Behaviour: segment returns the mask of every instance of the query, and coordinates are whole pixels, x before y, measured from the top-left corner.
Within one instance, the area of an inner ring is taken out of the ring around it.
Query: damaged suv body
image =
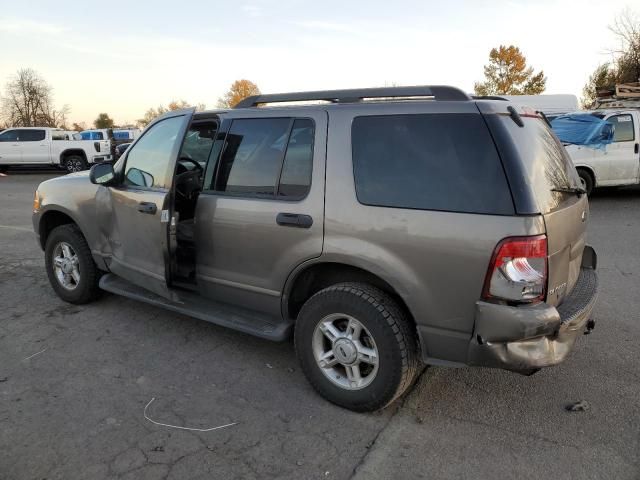
[[[297,354],[307,378],[326,399],[359,412],[382,408],[401,395],[413,381],[422,364],[490,366],[526,373],[564,361],[578,335],[593,326],[590,317],[597,293],[596,254],[586,243],[589,206],[572,161],[542,118],[502,100],[474,100],[453,87],[432,86],[311,92],[250,97],[231,110],[206,112],[176,111],[157,118],[114,165],[96,165],[91,171],[42,182],[36,193],[33,219],[52,286],[63,300],[79,303],[91,301],[101,289],[272,340],[286,340],[293,332]]]

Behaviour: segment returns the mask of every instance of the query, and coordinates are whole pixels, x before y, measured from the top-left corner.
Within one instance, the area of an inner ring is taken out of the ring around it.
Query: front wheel
[[[295,330],[295,347],[303,371],[310,382],[321,395],[335,404],[359,412],[378,410],[388,405],[401,395],[412,383],[420,366],[417,343],[413,326],[393,299],[382,291],[370,285],[359,283],[342,283],[324,289],[312,296],[304,305],[297,320]]]
[[[45,262],[47,274],[51,285],[58,296],[65,301],[76,304],[88,303],[97,297],[99,293],[98,282],[100,273],[94,262],[89,248],[82,234],[76,225],[66,224],[55,228],[48,236],[45,247]]]

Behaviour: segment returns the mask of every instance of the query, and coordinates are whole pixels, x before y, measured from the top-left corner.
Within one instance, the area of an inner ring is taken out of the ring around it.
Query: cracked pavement
[[[66,304],[57,298],[47,283],[42,254],[31,231],[30,214],[33,191],[39,182],[56,174],[34,171],[12,172],[0,182],[0,479],[227,479],[280,478],[303,479],[440,478],[638,478],[640,470],[640,295],[640,188],[596,193],[591,202],[590,242],[598,251],[601,292],[594,316],[598,324],[593,335],[581,338],[565,364],[528,377],[496,370],[427,368],[410,393],[383,412],[359,415],[328,404],[313,391],[299,370],[291,342],[275,344],[106,293],[98,302],[83,307]],[[204,429],[237,421],[237,425],[209,432],[177,430],[152,424],[143,417],[144,406],[155,396],[147,414],[158,422]],[[564,405],[581,400],[588,402],[588,411],[568,413]]]

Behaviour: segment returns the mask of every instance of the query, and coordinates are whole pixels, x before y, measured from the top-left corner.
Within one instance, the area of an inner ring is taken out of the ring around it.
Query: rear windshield
[[[559,192],[558,189],[570,189],[580,186],[579,177],[571,160],[564,147],[541,118],[523,117],[524,127],[520,127],[508,116],[501,115],[500,120],[508,131],[514,142],[523,165],[528,182],[532,188],[541,213],[547,213],[554,210],[569,197],[573,197],[575,194]]]
[[[354,173],[357,198],[363,204],[389,207],[475,213],[510,215],[514,213],[513,201],[501,162],[487,127],[479,114],[414,114],[408,115],[366,116],[355,118],[352,125],[352,146]]]

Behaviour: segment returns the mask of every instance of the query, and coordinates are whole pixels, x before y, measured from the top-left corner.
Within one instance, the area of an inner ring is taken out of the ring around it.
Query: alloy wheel
[[[340,313],[335,313],[322,318],[315,328],[312,341],[313,353],[317,364],[321,371],[334,385],[347,390],[357,390],[367,387],[375,378],[378,371],[379,353],[373,337],[364,325],[358,320],[352,316]]]
[[[77,254],[71,245],[65,242],[60,242],[55,246],[53,253],[53,265],[55,276],[61,286],[67,290],[71,291],[76,289],[79,284],[81,279],[79,267],[79,260]]]

